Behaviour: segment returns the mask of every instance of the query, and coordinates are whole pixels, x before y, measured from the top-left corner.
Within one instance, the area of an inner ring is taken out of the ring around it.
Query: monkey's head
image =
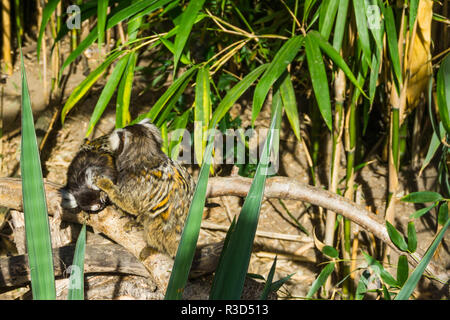
[[[125,127],[122,129],[117,129],[112,132],[109,139],[110,147],[113,151],[116,157],[117,170],[120,171],[126,168],[131,168],[140,164],[144,164],[151,167],[159,164],[167,159],[167,156],[161,151],[162,139],[159,129],[155,125],[151,123],[149,119],[145,119],[136,124]]]
[[[114,160],[111,155],[97,150],[90,150],[82,149],[75,157],[72,161],[68,169],[67,176],[67,185],[61,190],[62,198],[62,206],[65,208],[78,208],[88,212],[94,212],[102,210],[108,205],[109,201],[107,195],[94,184],[94,178],[97,176],[103,176],[115,181],[117,174],[114,164]]]

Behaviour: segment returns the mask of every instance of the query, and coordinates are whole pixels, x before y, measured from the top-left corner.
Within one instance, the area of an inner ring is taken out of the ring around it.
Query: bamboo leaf
[[[127,61],[126,68],[120,81],[118,89],[116,107],[116,128],[122,128],[128,125],[131,121],[131,117],[129,109],[132,91],[132,87],[134,78],[134,74],[137,60],[137,52],[132,52],[126,57],[122,58]]]
[[[408,224],[408,251],[411,253],[415,252],[417,247],[417,238],[414,221],[410,221]]]
[[[405,255],[401,255],[398,260],[397,269],[397,281],[400,287],[401,286],[407,281],[409,270],[407,258]]]
[[[313,88],[320,112],[329,130],[331,130],[332,124],[331,106],[328,82],[321,52],[319,46],[312,37],[308,35],[305,39],[305,45],[307,61],[313,87]]]
[[[448,219],[445,224],[441,230],[435,238],[423,257],[420,262],[415,269],[411,274],[394,300],[405,300],[409,298],[417,285],[422,275],[433,256],[447,229],[450,224],[450,219]]]
[[[150,110],[150,111],[134,120],[131,124],[137,123],[144,118],[149,118],[153,120],[156,118],[163,108],[168,105],[168,104],[172,98],[178,98],[181,93],[179,89],[184,89],[187,85],[194,74],[198,67],[194,66],[181,75],[178,79],[176,79],[173,83],[158,100]]]
[[[249,192],[245,200],[234,231],[230,236],[229,242],[226,249],[224,249],[222,262],[217,268],[210,295],[210,299],[240,299],[245,279],[248,268],[253,243],[260,212],[261,204],[263,197],[266,178],[270,167],[270,155],[274,144],[278,144],[275,138],[275,131],[280,129],[274,125],[278,123],[277,119],[281,113],[281,107],[279,104],[272,114],[272,119],[268,135],[256,170],[255,177],[252,182]]]
[[[190,109],[186,111],[179,117],[176,117],[173,123],[172,132],[172,136],[169,145],[169,155],[171,159],[176,160],[177,160],[179,153],[179,148],[183,138],[183,134],[188,122],[190,113],[192,113]]]
[[[306,298],[312,298],[312,297],[323,285],[327,279],[331,274],[334,270],[335,262],[330,262],[324,267],[317,278],[313,283],[310,289],[307,294]]]
[[[262,107],[270,88],[283,73],[295,57],[303,44],[304,40],[303,36],[299,35],[289,39],[278,51],[264,73],[257,85],[253,96],[252,117],[252,125],[253,125]]]
[[[410,0],[409,3],[409,29],[411,33],[413,33],[412,32],[417,15],[418,12],[419,0]]]
[[[340,2],[339,0],[339,5],[334,32],[333,39],[333,46],[335,50],[339,52],[342,46],[342,42],[347,24],[347,17],[349,0],[341,0]]]
[[[219,104],[215,110],[213,114],[212,118],[210,122],[210,128],[214,128],[220,121],[233,105],[242,95],[256,80],[260,76],[263,71],[267,69],[268,65],[269,64],[265,64],[258,67],[252,71],[247,75],[240,81],[230,90],[228,92]]]
[[[68,113],[75,105],[86,93],[91,87],[100,77],[113,62],[122,52],[115,52],[108,57],[105,61],[85,78],[73,91],[67,100],[61,112],[61,120],[64,124],[65,118]]]
[[[320,18],[323,19],[323,23],[320,26],[319,31],[321,36],[326,40],[327,42],[330,35],[332,27],[333,27],[337,11],[339,4],[340,1],[324,1],[323,4],[327,3],[325,14]]]
[[[407,202],[418,203],[435,202],[443,200],[443,198],[439,193],[431,191],[422,191],[418,192],[414,192],[407,195],[401,198],[402,201]]]
[[[326,245],[325,245],[322,250],[323,253],[328,256],[332,258],[338,258],[338,251],[334,248],[330,246]]]
[[[203,67],[198,70],[196,81],[195,103],[194,112],[194,145],[195,155],[198,162],[200,165],[202,163],[202,159],[203,151],[206,146],[206,132],[209,126],[210,117],[211,113],[210,90],[209,73],[209,68]]]
[[[69,289],[68,292],[68,300],[84,300],[84,264],[85,258],[86,236],[86,224],[83,224],[83,226],[78,237],[76,244],[72,266],[71,264],[70,268]]]
[[[447,55],[442,62],[437,75],[437,86],[436,90],[439,113],[441,121],[447,133],[450,134],[450,54]]]
[[[121,78],[126,66],[128,61],[129,55],[126,55],[119,60],[108,80],[100,95],[90,119],[87,131],[85,136],[87,137],[91,134],[93,129],[99,120],[109,102],[112,97]],[[66,108],[66,106],[63,107]]]
[[[109,1],[107,0],[98,0],[97,11],[97,27],[98,35],[97,33],[98,41],[98,48],[101,53],[101,51],[102,45],[104,41],[105,28],[106,22],[107,10]]]
[[[343,58],[332,46],[321,37],[319,33],[315,31],[311,31],[308,35],[314,38],[314,39],[322,50],[335,64],[341,68],[347,77],[364,96],[368,98],[357,79],[355,77]]]
[[[370,65],[370,60],[368,59],[372,56],[370,46],[370,41],[366,15],[365,10],[365,0],[354,0],[353,3],[355,17],[358,34],[358,40],[361,45],[362,50],[367,63]]]
[[[206,198],[206,194],[211,164],[212,152],[214,141],[214,134],[210,134],[208,138],[208,144],[205,151],[203,163],[201,167],[196,187],[182,234],[180,242],[175,259],[174,264],[165,295],[165,300],[181,299],[184,288],[186,284],[195,252],[197,242]]]
[[[448,203],[449,202],[443,202],[440,207],[438,213],[438,224],[442,226],[446,224],[445,223],[448,219],[449,214]]]
[[[144,12],[148,14],[156,10],[174,0],[155,0],[153,1],[138,1],[128,6],[117,12],[112,12],[107,19],[106,26],[106,30],[111,28],[115,26],[119,23],[127,19],[140,12]],[[98,35],[98,25],[91,30],[91,31],[85,39],[81,41],[77,48],[71,52],[62,65],[60,71],[60,77],[61,77],[63,70],[74,61],[86,49],[97,39]]]
[[[53,13],[56,9],[57,6],[60,1],[61,0],[49,0],[43,10],[42,14],[42,18],[37,42],[37,58],[39,62],[40,57],[40,53],[42,42],[43,37],[45,30],[45,28]]]
[[[412,214],[410,216],[411,219],[416,219],[422,216],[438,205],[438,202],[437,202],[432,205],[428,207],[422,208],[418,210]]]
[[[22,181],[22,190],[27,252],[30,271],[33,298],[37,300],[50,299],[56,299],[55,283],[53,267],[52,249],[45,192],[44,187],[39,153],[36,138],[31,103],[21,47],[20,49],[22,90],[22,129],[21,142],[20,165]]]
[[[408,247],[402,235],[398,232],[394,226],[387,221],[386,222],[386,226],[388,234],[392,242],[402,251],[407,251],[408,249]]]
[[[174,72],[176,71],[179,60],[192,28],[197,17],[198,12],[202,9],[205,0],[191,0],[188,5],[186,9],[183,13],[181,18],[179,31],[176,36],[174,46],[175,53],[174,54]]]
[[[299,141],[301,140],[300,131],[300,123],[299,119],[297,102],[293,85],[291,79],[290,74],[287,74],[284,78],[279,88],[286,114],[287,117],[295,135]]]
[[[397,281],[388,273],[378,261],[369,255],[367,253],[363,252],[364,257],[368,264],[368,267],[372,270],[388,285],[393,287],[397,287],[398,285]]]

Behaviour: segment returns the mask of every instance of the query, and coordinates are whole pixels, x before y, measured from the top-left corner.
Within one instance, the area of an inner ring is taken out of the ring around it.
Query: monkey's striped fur
[[[148,246],[158,251],[166,253],[174,258],[194,191],[194,181],[184,167],[172,160],[161,151],[162,138],[157,127],[145,120],[137,124],[116,130],[109,137],[110,146],[116,159],[116,167],[118,172],[116,184],[107,177],[100,176],[94,179],[95,184],[108,195],[109,199],[122,210],[136,217],[136,221],[143,226]]]

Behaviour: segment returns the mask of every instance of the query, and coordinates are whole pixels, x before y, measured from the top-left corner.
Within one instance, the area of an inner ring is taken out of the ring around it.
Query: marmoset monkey
[[[117,173],[115,166],[115,161],[112,153],[109,147],[109,136],[103,136],[92,141],[86,140],[80,148],[80,150],[76,155],[69,166],[67,174],[67,185],[61,190],[62,196],[62,206],[65,208],[78,208],[88,212],[95,212],[104,209],[108,204],[108,198],[105,192],[101,191],[93,182],[94,177],[100,175],[107,177],[113,181],[116,181]]]
[[[117,172],[117,181],[99,171],[100,174],[93,178],[93,183],[106,193],[111,202],[127,213],[135,216],[137,223],[143,226],[148,246],[160,252],[166,253],[173,257],[175,256],[194,191],[194,181],[184,167],[169,158],[161,149],[162,139],[158,128],[147,119],[136,124],[115,130],[109,135],[109,147],[114,155]]]

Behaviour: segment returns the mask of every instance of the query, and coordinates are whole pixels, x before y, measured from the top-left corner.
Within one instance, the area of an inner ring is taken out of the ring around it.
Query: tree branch
[[[265,196],[269,198],[277,198],[303,201],[335,212],[347,218],[373,234],[399,253],[397,248],[390,240],[383,220],[363,207],[345,198],[322,189],[304,184],[287,177],[274,177],[266,179]],[[142,231],[124,232],[124,226],[128,220],[110,206],[98,214],[92,214],[88,216],[86,223],[121,245],[137,257],[146,245]],[[252,179],[239,177],[212,177],[209,181],[207,197],[236,196],[245,197],[249,190]],[[143,263],[152,275],[157,285],[161,288],[166,288],[173,262],[171,258],[163,254],[156,253],[149,256]],[[21,180],[14,178],[0,178],[0,205],[22,211],[22,203]],[[49,214],[61,215],[62,220],[79,223],[83,222],[83,214],[75,214],[65,211],[61,212],[59,189],[63,186],[47,181],[45,185]],[[431,262],[426,269],[428,273],[444,282],[448,280],[449,274],[441,267]],[[416,253],[409,256],[411,262],[415,264],[422,259],[423,254]]]

